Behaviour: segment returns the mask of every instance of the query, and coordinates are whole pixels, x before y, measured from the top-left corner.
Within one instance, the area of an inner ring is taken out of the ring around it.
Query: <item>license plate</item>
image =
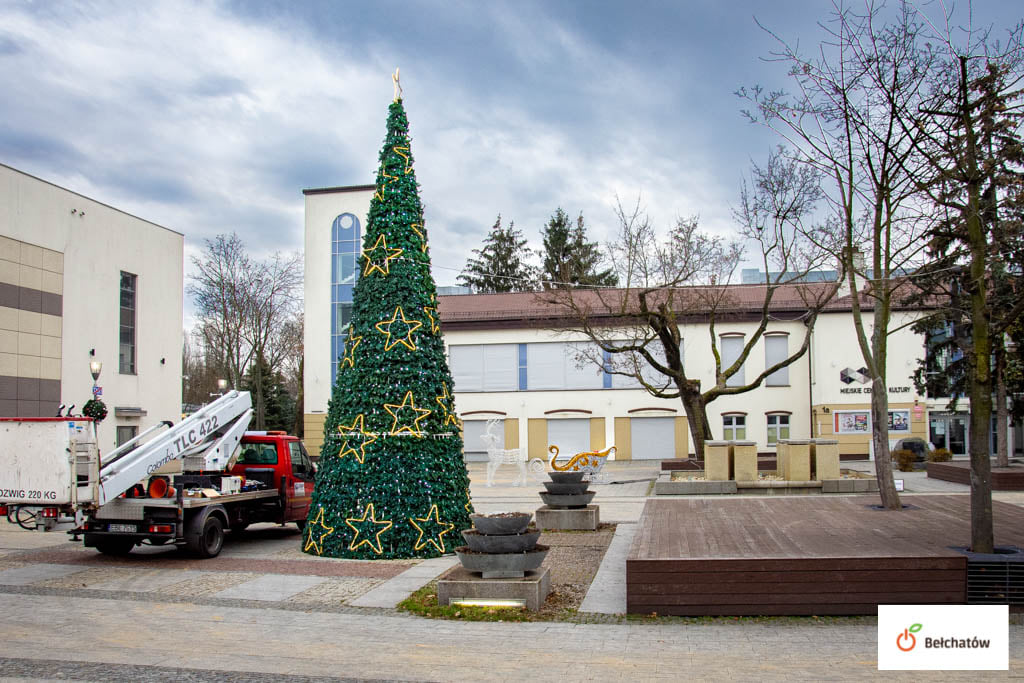
[[[129,533],[137,533],[137,526],[132,524],[109,524],[108,529],[109,532]]]

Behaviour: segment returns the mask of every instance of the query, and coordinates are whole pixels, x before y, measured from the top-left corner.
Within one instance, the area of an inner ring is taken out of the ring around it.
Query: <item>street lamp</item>
[[[217,382],[218,393],[210,393],[210,397],[220,397],[224,395],[226,391],[228,383],[226,379],[218,379]]]
[[[95,384],[97,382],[101,372],[102,367],[102,363],[99,361],[90,361],[90,371]]]

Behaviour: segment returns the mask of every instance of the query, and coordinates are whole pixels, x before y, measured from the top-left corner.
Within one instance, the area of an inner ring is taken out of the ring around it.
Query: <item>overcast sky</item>
[[[615,229],[614,197],[641,201],[657,224],[666,228],[676,217],[698,214],[709,230],[731,230],[730,208],[751,159],[762,161],[777,138],[743,120],[735,90],[744,85],[785,86],[785,66],[763,61],[775,40],[755,24],[754,16],[781,36],[810,47],[821,38],[815,22],[827,18],[830,2],[741,0],[485,2],[434,1],[314,2],[24,2],[0,1],[0,162],[186,234],[187,259],[215,234],[236,231],[255,255],[302,249],[303,189],[373,183],[392,90],[390,74],[399,65],[438,285],[450,285],[500,212],[538,246],[540,229],[557,207],[584,215],[593,239],[603,240]],[[974,22],[1006,27],[1022,16],[1020,0],[976,1]]]

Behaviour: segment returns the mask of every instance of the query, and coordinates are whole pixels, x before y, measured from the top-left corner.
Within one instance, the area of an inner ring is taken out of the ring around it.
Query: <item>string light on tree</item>
[[[449,369],[437,313],[436,296],[408,126],[396,70],[394,102],[389,106],[386,135],[381,147],[376,183],[363,237],[363,274],[354,285],[351,323],[325,418],[324,438],[304,550],[312,554],[360,559],[432,557],[449,550],[446,539],[471,526],[472,505]]]

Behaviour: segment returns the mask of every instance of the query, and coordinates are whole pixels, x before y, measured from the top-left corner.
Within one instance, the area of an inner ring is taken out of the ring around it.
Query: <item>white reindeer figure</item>
[[[520,473],[513,486],[527,485],[527,469],[536,481],[542,481],[545,470],[543,462],[537,458],[527,462],[527,455],[523,448],[505,449],[500,447],[504,441],[504,436],[498,431],[503,421],[496,419],[487,420],[485,433],[480,438],[485,444],[489,459],[487,467],[487,486],[492,488],[495,471],[503,464],[515,464],[519,466]]]

